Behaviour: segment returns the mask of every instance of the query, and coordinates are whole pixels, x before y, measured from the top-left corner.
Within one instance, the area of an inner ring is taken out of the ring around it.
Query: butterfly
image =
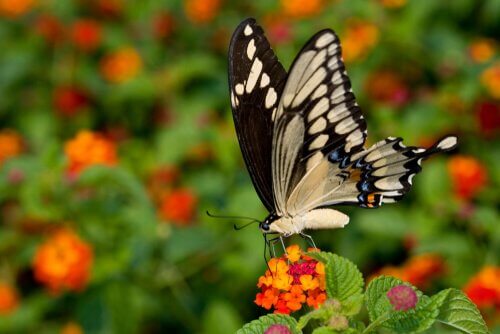
[[[421,161],[436,153],[452,150],[457,146],[458,138],[452,135],[444,137],[428,148],[405,146],[401,138],[389,137],[367,148],[364,147],[367,134],[366,122],[352,92],[350,80],[346,73],[338,36],[330,29],[321,30],[308,41],[296,57],[287,73],[271,48],[262,28],[251,18],[242,22],[233,33],[229,49],[229,89],[235,127],[242,154],[256,191],[269,214],[258,226],[264,234],[273,233],[283,236],[298,234],[309,237],[303,230],[337,228],[344,227],[349,221],[349,216],[331,207],[340,204],[350,204],[368,208],[378,208],[384,203],[392,203],[400,200],[411,189],[413,177],[421,170]]]

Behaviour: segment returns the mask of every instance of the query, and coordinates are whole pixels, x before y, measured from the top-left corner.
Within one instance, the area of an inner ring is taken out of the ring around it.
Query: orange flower
[[[76,114],[88,105],[88,99],[87,94],[83,90],[76,87],[66,86],[61,86],[56,88],[53,94],[53,104],[55,109],[61,114],[67,116],[72,116]]]
[[[106,56],[101,60],[100,69],[102,74],[105,79],[113,83],[121,83],[126,82],[137,76],[142,68],[142,60],[136,49],[129,47],[124,47]]]
[[[475,304],[480,308],[494,308],[498,311],[500,311],[500,267],[486,266],[481,271],[471,278],[464,288],[464,291]]]
[[[379,35],[379,29],[373,23],[357,21],[359,22],[353,22],[349,24],[341,39],[343,52],[343,59],[347,62],[355,61],[362,58],[375,46],[378,41]]]
[[[293,263],[298,261],[301,257],[301,252],[302,254],[300,247],[297,245],[292,245],[286,248],[287,259],[291,262]]]
[[[165,196],[161,204],[160,209],[160,215],[162,219],[169,221],[179,226],[186,225],[191,221],[194,215],[197,202],[197,198],[193,192],[189,189],[178,189],[174,190]]]
[[[319,13],[323,8],[323,0],[311,0],[307,1],[297,0],[281,0],[281,5],[283,9],[284,14],[294,18],[301,18],[310,17],[315,15]]]
[[[483,164],[475,158],[471,156],[456,155],[448,160],[448,171],[450,175],[455,194],[459,198],[466,200],[470,199],[483,189],[487,182],[487,171]]]
[[[385,103],[396,106],[400,106],[409,100],[409,90],[406,84],[401,77],[401,76],[396,73],[391,71],[382,70],[371,73],[368,77],[365,83],[365,89],[370,97],[370,98],[379,102]]]
[[[406,4],[406,0],[380,0],[380,2],[384,7],[389,8],[398,8],[402,7]]]
[[[188,20],[196,24],[202,24],[207,23],[213,20],[217,14],[221,6],[221,0],[184,0],[184,10]]]
[[[68,229],[62,229],[55,232],[42,244],[37,249],[33,260],[34,274],[36,279],[48,287],[52,292],[57,293],[64,289],[73,290],[82,290],[88,282],[93,260],[93,253],[90,245],[85,242],[74,232]]]
[[[61,328],[60,334],[84,334],[84,332],[80,325],[74,322],[68,322],[68,323],[64,325],[65,326]]]
[[[70,30],[70,34],[71,40],[74,44],[76,46],[82,50],[86,51],[90,51],[98,47],[101,41],[102,37],[101,26],[97,21],[90,19],[80,19],[74,22]]]
[[[321,289],[316,289],[308,292],[307,303],[310,306],[316,309],[320,306],[326,301],[327,297],[325,291]]]
[[[481,75],[481,81],[488,91],[492,97],[500,99],[500,62],[496,62],[495,64],[485,70]]]
[[[72,139],[65,144],[65,153],[69,163],[68,169],[71,174],[77,174],[86,168],[95,165],[104,165],[111,166],[116,165],[117,161],[116,148],[114,143],[99,134],[90,131],[84,130],[78,133],[75,138]]]
[[[302,305],[307,302],[309,306],[318,307],[326,300],[324,281],[325,282],[324,265],[314,260],[303,254],[302,250],[296,245],[292,245],[287,248],[287,254],[279,258],[273,258],[269,260],[268,265],[270,270],[267,270],[264,276],[260,276],[257,285],[261,290],[257,295],[255,303],[267,309],[274,308],[274,312],[286,314],[301,309]],[[290,260],[290,264],[286,263]]]
[[[477,63],[482,63],[486,62],[491,59],[494,55],[496,46],[494,41],[489,39],[483,38],[478,38],[471,43],[469,47],[469,53],[472,60]]]
[[[0,16],[4,16],[14,18],[18,17],[26,13],[32,9],[36,5],[36,0],[0,0]]]
[[[17,293],[15,289],[9,284],[0,281],[0,315],[6,315],[11,313],[16,310],[19,304],[19,298]]]
[[[306,301],[306,297],[300,285],[294,285],[290,290],[290,292],[285,293],[283,297],[283,298],[286,302],[286,306],[292,311],[296,311],[302,308],[302,304]]]
[[[0,167],[8,159],[14,157],[18,155],[22,152],[23,148],[22,138],[13,130],[6,129],[0,131]]]

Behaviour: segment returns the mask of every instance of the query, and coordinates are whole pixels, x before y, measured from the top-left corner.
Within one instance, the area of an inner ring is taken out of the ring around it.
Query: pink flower
[[[414,308],[418,302],[418,298],[416,292],[409,286],[403,285],[399,285],[392,288],[387,292],[387,296],[390,302],[393,306],[396,311],[405,311]]]
[[[275,324],[270,326],[269,326],[264,333],[265,334],[290,334],[292,333],[288,327],[284,325],[279,324]]]

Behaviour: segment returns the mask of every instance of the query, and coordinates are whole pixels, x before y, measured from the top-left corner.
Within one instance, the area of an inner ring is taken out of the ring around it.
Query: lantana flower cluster
[[[325,291],[325,269],[324,264],[315,260],[303,253],[298,245],[292,245],[286,248],[286,254],[278,258],[272,258],[268,263],[269,268],[264,275],[259,278],[257,286],[262,290],[256,296],[255,303],[260,306],[268,310],[273,309],[275,313],[288,314],[299,310],[306,304],[311,307],[316,308],[323,304],[327,297]],[[308,251],[312,251],[316,249],[308,249]]]

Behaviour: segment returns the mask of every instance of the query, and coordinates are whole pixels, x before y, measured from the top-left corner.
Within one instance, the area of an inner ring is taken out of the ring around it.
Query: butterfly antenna
[[[209,217],[214,218],[231,219],[245,219],[255,221],[259,221],[255,218],[244,216],[240,216],[222,215],[215,215],[211,213],[207,210],[206,213]]]
[[[241,226],[237,226],[235,223],[233,226],[235,230],[240,230],[254,223],[258,223],[259,221],[255,219],[255,220],[252,221],[245,224]]]

